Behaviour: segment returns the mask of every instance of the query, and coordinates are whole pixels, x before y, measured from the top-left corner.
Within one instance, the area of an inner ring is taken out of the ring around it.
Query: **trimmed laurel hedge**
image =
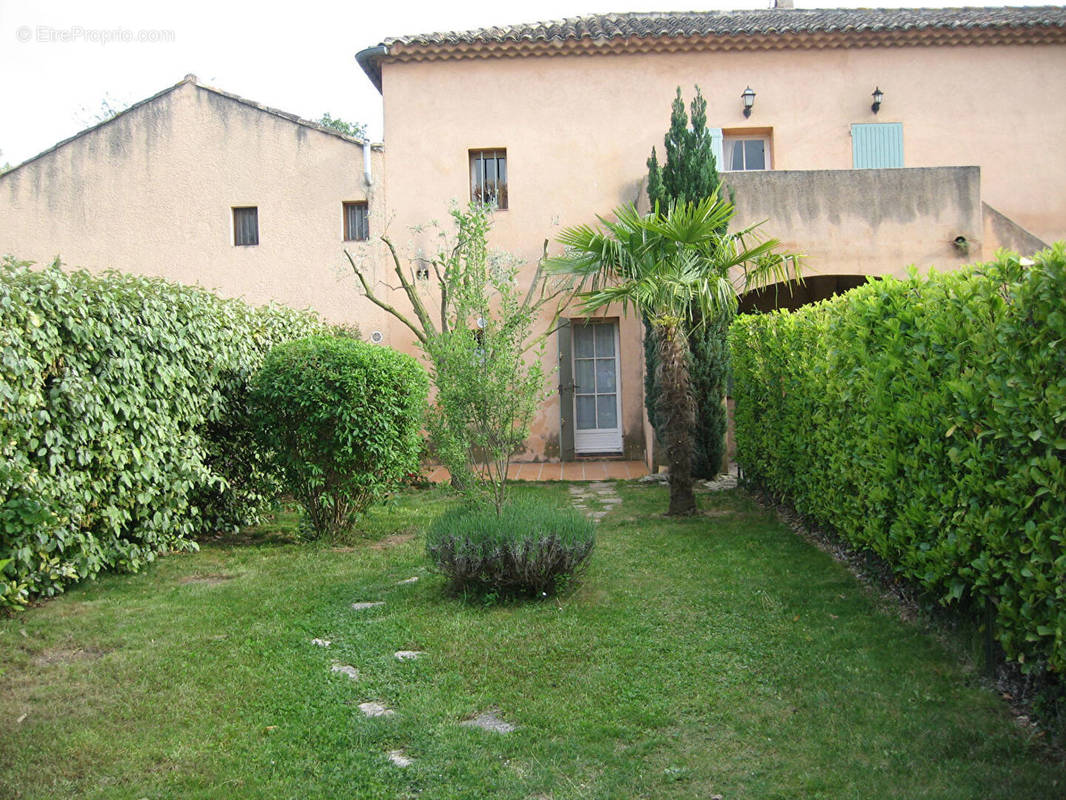
[[[165,550],[193,548],[192,534],[251,520],[259,504],[278,489],[253,448],[244,404],[249,380],[272,345],[326,329],[314,315],[278,307],[253,308],[237,300],[224,300],[204,290],[150,278],[110,273],[98,277],[83,271],[63,272],[58,261],[44,270],[31,270],[28,263],[6,258],[0,264],[0,561],[11,559],[0,572],[0,607],[20,607],[34,597],[57,594],[65,585],[109,569],[136,571]]]
[[[832,528],[854,546],[872,551],[947,604],[967,600],[986,610],[1005,653],[1028,670],[1044,668],[1061,674],[1066,664],[1066,252],[1062,243],[1033,257],[1036,265],[1023,266],[1017,256],[1001,253],[997,261],[955,273],[904,280],[879,280],[799,312],[740,317],[730,331],[736,402],[737,458],[747,477],[791,501],[799,511]]]
[[[429,383],[426,371],[414,358],[394,350],[339,336],[316,336],[280,345],[269,353],[259,373],[253,379],[250,400],[257,436],[304,510],[306,520],[317,537],[349,532],[362,512],[385,491],[397,487],[407,475],[418,472],[422,438],[421,431]]]

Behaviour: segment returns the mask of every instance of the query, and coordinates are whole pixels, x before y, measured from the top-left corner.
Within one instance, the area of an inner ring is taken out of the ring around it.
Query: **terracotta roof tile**
[[[879,32],[936,29],[950,30],[1029,27],[1066,27],[1066,6],[1035,7],[876,9],[791,9],[603,14],[461,32],[448,32],[396,37],[385,40],[384,46],[434,46],[454,44],[571,41],[594,39],[724,36],[763,34],[860,32]]]

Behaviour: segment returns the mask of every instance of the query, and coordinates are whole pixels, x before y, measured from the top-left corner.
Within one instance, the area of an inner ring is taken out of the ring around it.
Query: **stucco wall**
[[[779,238],[788,251],[805,255],[804,270],[806,274],[882,275],[887,274],[905,275],[908,264],[934,265],[943,270],[982,258],[983,229],[980,170],[973,167],[912,168],[914,169],[783,171],[728,173],[727,182],[735,191],[738,227],[768,221],[759,228]],[[961,235],[969,244],[968,251],[956,247],[953,241]]]
[[[111,268],[198,284],[257,304],[275,300],[296,307],[313,307],[335,322],[357,322],[364,331],[380,325],[380,313],[360,298],[343,253],[345,247],[376,266],[375,245],[343,241],[342,202],[370,200],[372,237],[379,231],[384,215],[372,213],[384,205],[383,159],[380,150],[374,153],[374,185],[366,187],[362,146],[238,102],[188,81],[0,178],[0,253],[45,263],[59,254],[67,264],[97,270]],[[258,206],[260,245],[238,247],[233,244],[232,206]]]
[[[507,148],[510,208],[497,214],[493,244],[521,256],[532,270],[545,238],[553,239],[563,226],[595,222],[595,215],[644,198],[645,162],[654,144],[661,155],[674,89],[681,84],[687,101],[698,83],[707,99],[710,125],[734,131],[771,130],[773,168],[793,172],[766,198],[775,211],[763,229],[808,253],[807,270],[871,273],[898,272],[911,263],[948,267],[965,262],[949,244],[957,234],[980,242],[982,199],[1047,241],[1066,236],[1066,150],[1051,146],[1066,125],[1066,48],[1059,46],[926,47],[508,58],[382,64],[389,174],[389,214],[395,231],[442,216],[449,200],[469,200],[469,149]],[[980,167],[980,194],[975,193],[977,170],[907,170],[895,176],[852,174],[851,123],[902,122],[905,167]],[[640,322],[630,319],[622,321],[623,405],[626,429],[643,440]],[[530,451],[538,456],[559,432],[558,401],[548,404],[536,424]],[[749,85],[758,93],[751,118],[743,118],[740,94]],[[797,198],[803,185],[836,193],[834,197]],[[756,196],[740,193],[743,214],[757,216]],[[879,114],[872,113],[870,95],[876,85],[886,93]],[[394,324],[391,339],[398,345],[410,337]],[[410,236],[405,253],[417,252],[420,240]]]

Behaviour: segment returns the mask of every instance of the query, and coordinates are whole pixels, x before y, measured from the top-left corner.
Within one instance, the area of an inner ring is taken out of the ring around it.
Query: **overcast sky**
[[[188,73],[196,74],[201,82],[313,120],[326,112],[349,121],[366,123],[375,142],[382,138],[381,98],[354,61],[355,52],[393,36],[546,20],[611,11],[675,10],[679,5],[706,9],[768,8],[772,0],[716,0],[701,3],[690,0],[540,0],[536,3],[510,3],[499,0],[458,0],[451,2],[412,0],[347,0],[341,3],[310,0],[284,5],[284,13],[265,4],[228,3],[223,0],[177,0],[173,2],[84,0],[53,0],[47,3],[18,0],[0,0],[0,163],[16,164],[91,125],[105,100],[113,106],[126,106],[178,82]],[[928,5],[1023,5],[1019,3],[949,2]],[[826,7],[829,3],[797,1],[799,7]],[[927,5],[915,3],[875,3],[882,7]],[[844,2],[837,6],[862,6],[863,2]]]

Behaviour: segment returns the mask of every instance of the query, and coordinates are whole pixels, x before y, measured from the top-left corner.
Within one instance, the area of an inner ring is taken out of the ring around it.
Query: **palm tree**
[[[689,332],[709,320],[734,315],[739,294],[751,288],[798,277],[797,257],[777,253],[778,240],[757,241],[754,225],[733,233],[725,232],[735,212],[731,202],[714,194],[700,202],[677,204],[641,216],[634,206],[623,206],[614,211],[614,223],[598,216],[602,228],[583,225],[565,229],[557,238],[567,251],[548,263],[552,271],[573,275],[577,282],[575,294],[587,314],[617,302],[627,315],[630,307],[648,319],[659,354],[657,381],[661,388],[656,414],[662,419],[670,481],[669,515],[690,515],[696,511],[692,475],[692,429],[695,422],[695,405],[691,390],[688,363]]]

